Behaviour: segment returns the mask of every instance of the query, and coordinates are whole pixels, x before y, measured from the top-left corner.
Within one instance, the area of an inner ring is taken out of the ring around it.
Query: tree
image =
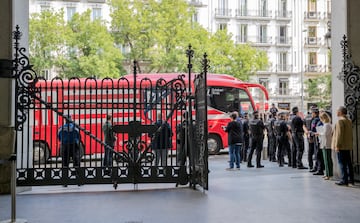
[[[254,74],[256,70],[262,69],[266,67],[268,63],[268,59],[266,53],[262,51],[259,51],[252,47],[247,44],[235,44],[231,39],[231,35],[227,34],[226,30],[218,30],[210,39],[210,43],[207,50],[211,64],[210,72],[219,73],[230,74],[240,79],[244,80],[248,80],[250,75]]]
[[[66,40],[70,30],[66,26],[63,18],[64,16],[64,11],[55,12],[50,10],[46,10],[41,13],[35,13],[30,16],[29,27],[29,36],[30,48],[29,53],[31,62],[34,66],[34,70],[39,74],[44,70],[50,69],[56,64],[58,64],[61,59],[64,55],[64,49],[66,45]]]
[[[325,108],[330,106],[331,104],[331,75],[328,74],[326,75],[314,78],[311,78],[305,81],[305,92],[307,95],[306,99],[310,102],[317,104],[320,108]]]
[[[187,60],[185,53],[190,43],[195,51],[193,65],[194,63],[194,71],[200,71],[200,61],[206,51],[211,62],[210,72],[230,74],[245,80],[258,69],[267,65],[267,58],[265,54],[247,45],[237,45],[231,40],[231,36],[224,31],[220,31],[212,35],[197,23],[192,21],[194,10],[186,1],[182,0],[175,1],[171,0],[161,0],[163,1],[147,0],[145,4],[143,0],[111,0],[112,14],[112,27],[118,43],[130,47],[130,52],[127,56],[128,60],[147,61],[147,67],[138,67],[138,72],[185,72],[187,68]]]
[[[81,14],[75,14],[72,19],[67,24],[64,20],[64,15],[63,11],[57,12],[47,10],[37,14],[31,15],[30,24],[30,59],[34,66],[35,71],[38,73],[45,69],[55,69],[61,77],[87,77],[91,76],[104,77],[118,77],[125,73],[122,67],[122,56],[120,50],[115,47],[114,40],[103,21],[97,20],[91,21],[89,10]]]
[[[82,14],[75,14],[68,25],[71,30],[71,37],[68,45],[70,50],[69,59],[66,63],[66,68],[62,70],[66,76],[71,76],[87,77],[91,76],[104,77],[121,77],[120,71],[118,68],[122,61],[122,56],[120,50],[115,47],[113,38],[108,31],[106,25],[100,20],[91,21],[90,12],[92,11],[88,10]]]

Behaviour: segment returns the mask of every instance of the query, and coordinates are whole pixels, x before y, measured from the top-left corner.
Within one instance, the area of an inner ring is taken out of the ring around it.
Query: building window
[[[265,25],[260,25],[259,28],[259,42],[262,43],[266,43],[267,41],[267,26]]]
[[[280,26],[279,29],[279,42],[283,44],[286,44],[287,42],[287,27],[285,26]]]
[[[192,15],[192,22],[194,22],[198,23],[199,21],[198,16],[198,12],[197,11],[193,13],[195,14]]]
[[[247,14],[247,0],[239,0],[238,7],[239,14],[237,15],[242,16],[246,16]]]
[[[289,82],[288,78],[279,78],[279,95],[288,95],[289,86]]]
[[[93,8],[92,11],[92,19],[94,20],[101,19],[102,17],[102,9],[100,8]]]
[[[279,16],[282,17],[286,17],[287,15],[287,0],[280,0],[279,5],[280,3],[279,8]]]
[[[259,3],[260,8],[259,6],[260,11],[259,12],[259,16],[263,17],[267,17],[268,16],[267,13],[267,0],[260,0],[260,5]]]
[[[75,13],[76,13],[76,8],[74,7],[67,7],[67,21],[70,21]]]
[[[280,52],[279,55],[279,59],[278,70],[281,71],[288,71],[287,66],[287,52]]]
[[[309,65],[316,65],[317,63],[317,53],[315,52],[310,52],[309,55]]]
[[[311,12],[316,12],[317,10],[316,3],[317,1],[312,0],[308,0],[308,11]]]
[[[239,26],[239,33],[238,42],[244,43],[247,42],[247,24],[242,24],[240,25]]]
[[[219,24],[218,25],[218,30],[226,30],[227,28],[227,24],[225,23],[221,23]]]
[[[259,78],[259,84],[263,85],[266,89],[270,89],[268,88],[269,86],[269,79],[267,78]]]
[[[316,44],[317,42],[317,38],[316,27],[314,26],[309,26],[308,29],[308,44]]]
[[[228,0],[218,0],[219,14],[220,15],[227,16],[228,14]]]

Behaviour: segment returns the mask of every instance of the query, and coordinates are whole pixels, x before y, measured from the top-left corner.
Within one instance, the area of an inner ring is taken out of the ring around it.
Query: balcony
[[[215,8],[215,17],[220,18],[230,18],[232,16],[231,13],[231,9]]]
[[[205,6],[202,2],[202,0],[190,0],[189,3],[191,6],[197,7],[201,7]]]
[[[292,42],[292,38],[291,37],[287,37],[281,36],[280,37],[276,37],[275,40],[275,44],[279,46],[291,46]]]
[[[306,37],[304,41],[305,41],[304,43],[305,47],[320,47],[325,44],[324,43],[323,38],[319,37]]]
[[[236,43],[246,43],[248,40],[247,36],[242,36],[238,35],[235,37]]]
[[[235,16],[238,17],[244,17],[248,16],[248,10],[240,9],[236,9],[235,12]]]
[[[291,20],[292,15],[292,11],[276,11],[275,15],[276,19],[285,20]]]
[[[319,12],[312,11],[308,12],[304,12],[304,20],[307,21],[319,21],[321,18],[321,13]]]
[[[256,46],[271,46],[273,44],[272,39],[272,37],[262,36],[249,36],[248,41],[251,42],[251,45]]]
[[[240,19],[259,19],[263,20],[264,19],[268,20],[272,18],[273,16],[273,12],[270,10],[244,10],[236,9],[235,12],[235,16]]]
[[[323,66],[321,65],[313,64],[309,64],[311,65],[306,65],[305,68],[305,72],[309,73],[313,73],[324,72],[325,70]]]
[[[291,72],[292,70],[293,65],[292,67],[292,65],[284,64],[277,64],[276,67],[276,72]]]

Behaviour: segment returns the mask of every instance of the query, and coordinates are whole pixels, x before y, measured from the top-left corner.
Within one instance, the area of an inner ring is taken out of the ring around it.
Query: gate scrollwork
[[[355,65],[353,61],[352,62],[352,57],[349,51],[348,40],[345,34],[341,42],[341,46],[343,53],[343,67],[338,77],[339,80],[343,81],[344,85],[344,93],[345,107],[347,108],[349,117],[354,122],[356,118],[356,107],[360,99],[360,70],[359,66]]]

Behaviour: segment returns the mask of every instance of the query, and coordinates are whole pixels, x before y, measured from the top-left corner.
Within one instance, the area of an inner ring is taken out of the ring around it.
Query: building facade
[[[243,44],[247,43],[267,53],[269,61],[269,66],[264,70],[258,71],[255,76],[251,76],[251,81],[263,84],[269,90],[271,103],[275,103],[279,107],[285,109],[289,109],[294,106],[299,106],[304,113],[309,106],[308,96],[304,92],[304,81],[309,78],[315,77],[330,73],[329,44],[328,39],[324,37],[328,31],[328,24],[331,14],[331,0],[192,0],[191,2],[197,9],[196,20],[211,32],[215,32],[220,29],[227,29],[232,35],[234,42],[238,44]],[[316,98],[311,100],[316,102]]]
[[[330,73],[329,41],[325,37],[327,33],[331,14],[331,0],[188,0],[190,5],[195,6],[196,12],[193,19],[209,31],[213,33],[220,29],[225,29],[231,34],[235,44],[248,44],[266,52],[269,60],[269,65],[266,69],[259,71],[249,81],[263,84],[268,90],[270,94],[270,103],[274,103],[281,109],[289,109],[294,106],[299,106],[303,112],[307,111],[311,103],[319,100],[305,94],[304,80]],[[69,20],[75,12],[81,13],[88,9],[92,11],[92,19],[101,18],[110,22],[110,9],[105,0],[30,0],[30,13],[37,12],[51,8],[58,10],[63,8],[65,20]],[[47,75],[46,70],[45,75],[51,77],[51,73]]]

